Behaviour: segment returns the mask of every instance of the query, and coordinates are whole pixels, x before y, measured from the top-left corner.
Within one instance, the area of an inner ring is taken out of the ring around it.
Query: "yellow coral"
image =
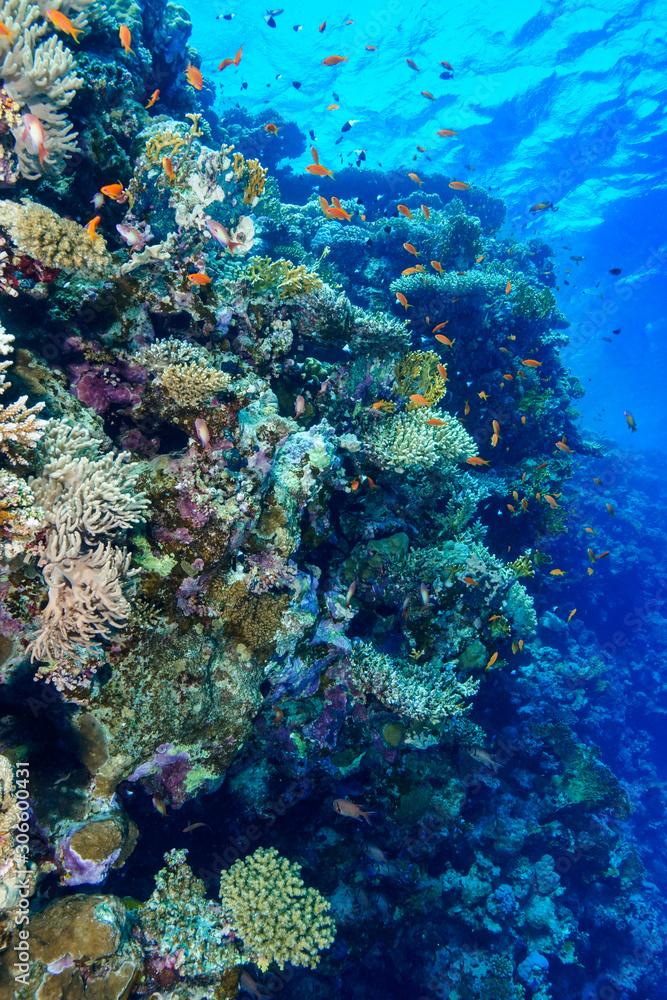
[[[304,264],[295,266],[285,259],[274,261],[267,257],[258,257],[253,259],[249,265],[241,274],[242,280],[248,280],[254,292],[261,292],[276,287],[280,298],[289,298],[302,294],[307,294],[314,290],[322,287],[322,281],[316,274],[308,271]]]
[[[230,376],[226,373],[209,367],[201,361],[185,364],[170,364],[163,371],[160,380],[165,392],[179,405],[183,407],[196,407],[206,400],[210,399],[216,392],[226,389],[230,382]]]
[[[509,565],[517,577],[521,577],[525,576],[530,577],[534,576],[534,570],[532,560],[529,553],[525,553]]]
[[[254,206],[259,199],[264,189],[268,173],[268,169],[262,167],[258,160],[254,159],[245,162],[249,172],[249,178],[244,193],[244,204]]]
[[[96,236],[93,242],[88,231],[74,221],[63,218],[44,206],[23,198],[21,203],[6,200],[0,202],[0,225],[7,229],[12,241],[19,251],[50,267],[73,272],[86,271],[101,274],[110,270],[112,260],[102,236]]]
[[[187,141],[186,137],[170,130],[156,132],[158,133],[147,141],[145,149],[148,160],[154,164],[160,164],[166,154],[172,159],[180,149],[186,145]]]
[[[434,351],[413,351],[402,357],[395,368],[396,382],[399,393],[404,396],[419,394],[423,396],[432,407],[446,394],[446,382],[437,369],[440,359]],[[416,404],[410,402],[405,409],[409,410],[414,409]]]
[[[306,888],[300,876],[301,866],[280,856],[274,848],[259,848],[249,857],[237,860],[221,877],[220,892],[223,908],[229,913],[231,925],[244,943],[244,960],[252,960],[265,972],[273,961],[282,970],[286,963],[313,968],[319,963],[319,951],[330,946],[335,938],[335,925],[328,913],[330,905],[316,889]]]

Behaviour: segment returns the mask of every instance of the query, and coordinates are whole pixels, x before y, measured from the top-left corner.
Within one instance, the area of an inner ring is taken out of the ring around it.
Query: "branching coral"
[[[30,646],[31,658],[53,661],[63,657],[78,659],[77,645],[88,650],[95,641],[109,638],[111,629],[121,627],[129,614],[129,606],[122,592],[121,581],[128,573],[131,556],[114,542],[126,530],[142,521],[148,502],[137,487],[138,466],[126,462],[129,453],[98,455],[103,441],[83,428],[60,422],[53,422],[45,438],[46,462],[38,478],[31,479],[29,484],[50,528],[45,541],[40,546],[39,564],[48,588],[48,603],[41,613],[42,625]]]
[[[400,358],[396,366],[396,382],[399,393],[404,396],[409,396],[416,393],[422,395],[432,407],[446,394],[446,385],[445,380],[438,370],[440,359],[434,351],[413,351]],[[410,401],[407,406],[408,411],[419,405]]]
[[[5,470],[0,470],[0,542],[4,542],[4,557],[8,560],[19,554],[32,541],[43,522],[43,513],[35,506],[33,493],[25,480]]]
[[[11,446],[34,448],[42,435],[47,422],[35,416],[43,409],[45,404],[41,401],[31,407],[26,407],[27,396],[21,396],[18,400],[5,406],[0,405],[0,451],[9,456],[13,454],[16,462],[26,464],[24,459]],[[13,335],[8,334],[0,324],[0,356],[6,356],[12,351]],[[5,371],[11,365],[11,361],[0,361],[0,397],[10,385],[6,381]]]
[[[75,272],[87,271],[96,274],[102,274],[110,270],[112,261],[103,238],[98,235],[93,241],[87,230],[71,220],[63,218],[44,206],[23,198],[20,204],[6,200],[0,202],[0,225],[6,229],[18,250],[49,267]]]
[[[209,367],[201,361],[184,364],[170,364],[165,368],[160,377],[160,381],[165,391],[180,407],[195,407],[214,396],[216,392],[226,389],[230,384],[230,376],[224,372]]]
[[[286,963],[313,968],[319,963],[319,951],[330,946],[335,938],[335,925],[328,913],[330,906],[317,890],[305,887],[300,875],[301,866],[280,856],[274,848],[258,848],[251,856],[236,861],[221,877],[220,892],[223,908],[229,914],[231,925],[243,941],[245,956],[265,971],[273,961],[282,970]]]
[[[405,660],[379,653],[368,643],[356,642],[349,660],[352,679],[361,690],[376,697],[386,706],[417,720],[429,719],[437,721],[459,714],[467,708],[466,701],[475,695],[479,686],[479,680],[459,681],[451,667],[442,663],[430,662],[421,664],[413,660]]]
[[[41,166],[38,159],[38,150],[24,141],[22,124],[14,127],[15,149],[21,174],[28,179],[37,179],[46,171],[61,173],[66,161],[77,150],[75,133],[62,109],[68,106],[83,82],[76,74],[74,56],[44,16],[45,5],[24,0],[5,0],[0,9],[0,20],[8,31],[0,37],[0,77],[4,82],[4,92],[19,105],[22,111],[31,113],[40,121],[44,130],[46,155]],[[91,0],[67,0],[57,7],[62,14],[70,14],[75,27],[84,28],[87,22],[82,12]]]
[[[195,876],[186,862],[187,851],[173,849],[164,854],[165,866],[155,877],[155,889],[138,914],[146,951],[158,957],[151,962],[152,966],[178,968],[181,976],[195,976],[216,975],[237,963],[239,957],[231,944],[230,927],[223,917],[220,905],[206,898],[203,882]]]
[[[291,262],[281,259],[274,261],[267,257],[258,257],[253,259],[245,270],[240,275],[241,280],[248,280],[254,293],[276,288],[280,298],[290,298],[298,295],[311,293],[315,289],[322,288],[322,280],[314,273],[308,271],[305,265],[294,266]]]
[[[364,448],[370,460],[380,468],[400,472],[411,467],[430,469],[437,465],[464,459],[475,454],[475,443],[456,419],[439,411],[433,411],[427,406],[407,412],[387,417],[373,427],[363,438]],[[443,425],[429,425],[426,421],[435,419],[444,421]]]

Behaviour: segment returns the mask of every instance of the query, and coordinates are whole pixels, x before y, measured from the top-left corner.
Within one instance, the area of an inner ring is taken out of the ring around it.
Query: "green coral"
[[[215,976],[237,964],[238,956],[231,943],[230,928],[220,905],[206,898],[204,883],[195,876],[186,862],[187,850],[172,849],[163,856],[167,865],[156,874],[154,891],[139,912],[138,918],[146,950],[164,956],[177,956],[182,976]]]
[[[241,272],[240,279],[248,282],[254,292],[260,292],[275,288],[280,298],[291,298],[298,295],[309,294],[314,290],[322,287],[322,281],[316,273],[311,272],[302,264],[295,266],[289,261],[282,258],[274,261],[267,257],[257,257],[252,259],[248,266]]]
[[[563,766],[563,775],[554,781],[564,799],[570,803],[581,804],[588,808],[612,808],[620,818],[625,819],[630,815],[631,809],[630,801],[627,793],[611,770],[599,760],[599,752],[595,749],[578,742],[569,727],[563,723],[551,723],[535,726],[533,731],[535,736],[543,738],[550,745]]]
[[[438,370],[441,358],[433,351],[413,351],[401,357],[395,368],[397,389],[400,394],[407,397],[413,394],[421,394],[432,407],[446,394],[446,385],[445,380]],[[420,405],[411,401],[407,405],[408,411]]]
[[[352,680],[365,693],[374,696],[387,707],[416,720],[430,720],[436,722],[461,713],[470,706],[465,703],[476,694],[479,684],[478,680],[461,681],[457,678],[452,665],[434,661],[421,664],[415,659],[408,660],[379,653],[369,643],[359,642],[354,645],[349,661]]]
[[[223,907],[235,932],[243,941],[245,960],[254,961],[264,972],[273,961],[282,970],[287,962],[293,965],[315,968],[319,961],[319,951],[330,946],[335,938],[335,925],[328,913],[330,905],[317,890],[305,887],[300,875],[301,866],[280,856],[274,848],[258,848],[251,856],[238,860],[221,876],[220,891]]]

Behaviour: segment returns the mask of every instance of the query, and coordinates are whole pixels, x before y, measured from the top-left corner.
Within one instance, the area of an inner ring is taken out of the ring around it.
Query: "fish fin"
[[[43,166],[44,161],[48,156],[48,152],[43,142],[38,149],[38,155],[40,166]]]
[[[363,817],[369,825],[372,825],[370,819],[367,817],[371,816],[376,815],[376,811],[360,811],[360,818]]]

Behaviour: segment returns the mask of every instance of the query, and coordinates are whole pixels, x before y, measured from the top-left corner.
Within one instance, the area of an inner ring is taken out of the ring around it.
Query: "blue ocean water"
[[[145,0],[116,9],[82,45],[93,82],[75,107],[83,152],[63,180],[27,179],[19,193],[85,226],[99,188],[118,180],[122,191],[94,204],[116,273],[58,272],[32,251],[15,253],[0,318],[16,342],[16,381],[72,432],[69,460],[119,461],[93,498],[98,509],[145,504],[112,531],[82,529],[71,509],[14,538],[0,565],[1,764],[30,759],[32,978],[25,991],[9,985],[5,943],[15,931],[0,904],[0,997],[79,996],[197,1000],[280,994],[298,1000],[667,1000],[667,752],[666,748],[667,550],[665,449],[667,346],[666,2],[548,2],[442,5],[391,0],[361,6],[297,1],[274,11],[245,0],[186,0],[191,48],[169,52],[173,25],[186,23],[175,6]],[[378,427],[430,404],[435,428],[449,418],[474,436],[457,469],[386,462],[391,447],[368,444]],[[335,934],[288,896],[286,870],[220,895],[220,878],[268,847],[302,869],[301,878],[330,904]],[[75,579],[83,536],[85,610],[93,609],[93,636],[65,628],[59,655],[28,656],[35,629]],[[484,275],[487,312],[414,281],[405,303],[388,287],[410,263],[436,271],[421,249],[438,241],[452,280]],[[437,349],[443,394],[425,401],[437,377],[397,390],[401,354]],[[71,473],[43,450],[19,473],[47,504]],[[62,905],[91,909],[86,941],[104,925],[118,933],[105,952],[81,952]],[[116,611],[95,626],[96,545],[116,558],[103,596]],[[264,256],[307,272],[299,293],[283,296],[282,277],[257,281]],[[164,373],[179,363],[203,365],[214,389],[189,395]],[[563,317],[513,309],[522,288],[551,291]],[[263,199],[246,198],[248,162],[256,157],[269,173]],[[206,130],[164,160],[165,129],[197,130],[200,113]],[[231,254],[241,218],[255,220],[249,256]],[[137,265],[136,237],[167,247],[167,257]],[[135,63],[116,51],[119,21],[132,23]],[[77,551],[52,552],[65,522],[79,531]],[[463,685],[441,718],[433,710],[455,675]],[[230,140],[247,164],[220,166]],[[202,85],[183,83],[188,59],[201,68]],[[4,214],[1,257],[12,240]],[[318,159],[334,176],[308,173]],[[10,799],[0,784],[0,823]],[[141,114],[158,84],[163,98]],[[10,869],[0,849],[0,887]],[[395,329],[410,320],[407,342]]]
[[[572,324],[566,356],[586,386],[581,414],[598,431],[621,446],[629,444],[622,412],[630,409],[642,423],[642,449],[661,449],[667,415],[661,383],[666,364],[664,283],[666,242],[662,221],[667,210],[664,107],[667,96],[662,35],[666,6],[662,3],[532,3],[464,4],[446,10],[394,0],[354,9],[339,3],[317,10],[308,2],[290,4],[269,28],[259,7],[231,1],[227,4],[192,3],[193,41],[216,84],[215,107],[224,119],[225,109],[239,104],[252,112],[274,111],[317,135],[320,148],[349,164],[354,148],[366,148],[368,167],[438,172],[467,179],[465,164],[475,165],[474,180],[507,202],[506,233],[539,233],[554,247],[560,281],[558,303]],[[243,63],[216,76],[217,64],[244,44]],[[531,204],[553,200],[560,212],[531,217]],[[305,149],[301,157],[281,161],[286,170],[302,171],[311,158]],[[335,146],[343,122],[359,119],[339,150]],[[320,64],[331,53],[347,56],[347,62],[331,69]],[[451,80],[440,80],[443,59],[456,68]],[[441,127],[460,132],[454,141],[434,136]],[[416,145],[427,147],[429,159],[413,160]],[[620,326],[622,333],[610,344],[601,339]],[[325,112],[338,94],[339,110]],[[413,58],[420,72],[408,68],[405,59]],[[432,92],[435,102],[421,97],[420,90]],[[613,267],[623,267],[619,278],[608,274]],[[573,254],[587,258],[578,264],[570,259]]]

